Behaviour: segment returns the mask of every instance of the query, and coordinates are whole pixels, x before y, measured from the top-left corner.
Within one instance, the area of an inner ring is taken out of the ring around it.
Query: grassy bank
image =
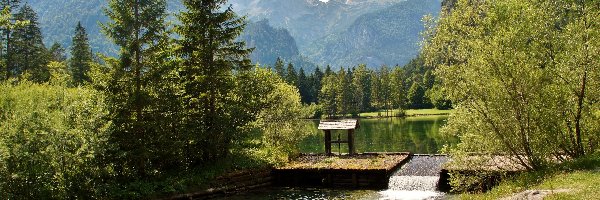
[[[410,117],[414,116],[433,115],[447,115],[451,114],[454,110],[448,110],[428,109],[411,109],[407,110],[404,110],[405,114],[405,116]],[[377,112],[372,112],[362,113],[361,112],[360,117],[385,117],[386,115],[385,109]],[[395,116],[395,113],[400,112],[397,110],[389,110],[388,113],[389,116]]]
[[[509,197],[513,197],[519,193],[530,190],[549,191],[556,191],[549,194],[544,199],[600,199],[600,155],[596,155],[576,161],[561,164],[542,171],[525,173],[513,178],[508,179],[487,193],[479,194],[463,194],[458,196],[458,199],[496,199]]]

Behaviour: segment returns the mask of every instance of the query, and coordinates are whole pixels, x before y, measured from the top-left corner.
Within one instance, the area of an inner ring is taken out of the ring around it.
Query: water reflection
[[[448,116],[424,116],[422,117],[398,118],[370,119],[361,119],[360,122],[361,127],[355,132],[355,141],[357,152],[409,152],[421,154],[432,154],[439,153],[439,150],[446,144],[455,144],[458,140],[452,137],[447,137],[439,133],[439,129],[446,123]],[[324,139],[323,132],[316,129],[319,121],[309,121],[307,127],[312,134],[300,144],[301,152],[306,153],[324,153]],[[332,136],[337,139],[338,134],[342,140],[346,140],[346,133],[343,131],[335,131]],[[343,153],[347,153],[348,147],[343,143],[340,149]],[[332,146],[332,151],[338,151],[338,146],[336,145]]]

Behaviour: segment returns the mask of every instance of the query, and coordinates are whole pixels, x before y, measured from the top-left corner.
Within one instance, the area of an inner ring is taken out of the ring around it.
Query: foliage
[[[69,60],[69,70],[73,80],[72,81],[73,85],[79,86],[90,82],[90,78],[88,74],[92,60],[92,55],[87,34],[85,29],[79,21],[75,29],[75,35],[72,40],[71,54],[71,58]]]
[[[599,63],[598,50],[600,46],[597,20],[593,20],[600,10],[590,2],[554,1],[475,1],[459,0],[451,11],[443,14],[425,47],[425,55],[428,65],[436,67],[436,73],[457,109],[444,132],[461,136],[461,143],[450,152],[477,152],[514,155],[514,162],[530,169],[541,169],[554,159],[575,158],[597,151],[599,132],[598,118],[592,114],[598,107],[598,81]]]
[[[303,108],[300,102],[300,96],[298,90],[293,86],[286,83],[270,70],[255,68],[254,70],[241,74],[239,81],[244,81],[246,85],[261,91],[266,91],[265,95],[260,98],[255,106],[258,106],[260,112],[256,115],[256,120],[248,125],[260,131],[260,137],[259,148],[255,153],[261,157],[266,158],[269,163],[276,165],[282,164],[298,153],[298,146],[303,139],[308,134],[304,125],[299,119],[303,117]],[[249,79],[254,81],[247,81]]]
[[[245,49],[245,43],[236,40],[245,27],[244,19],[237,16],[230,7],[222,7],[227,2],[223,0],[187,0],[182,2],[187,9],[178,16],[181,24],[175,26],[175,31],[180,37],[174,52],[178,59],[177,73],[179,97],[180,97],[185,115],[182,126],[186,128],[188,132],[193,133],[187,149],[189,161],[195,164],[200,164],[218,159],[226,156],[233,141],[241,137],[243,133],[237,130],[252,120],[252,111],[248,111],[241,100],[231,97],[236,85],[232,75],[234,71],[241,71],[248,70],[251,66],[248,57],[252,49]]]
[[[144,177],[157,175],[182,163],[181,149],[176,147],[181,143],[185,143],[181,138],[181,134],[175,131],[174,118],[180,117],[172,113],[178,111],[177,103],[171,84],[169,73],[170,66],[165,61],[162,53],[171,46],[167,42],[167,33],[165,21],[166,15],[166,1],[132,0],[110,0],[104,11],[110,20],[106,23],[101,25],[104,32],[120,49],[118,60],[106,60],[109,67],[108,74],[105,80],[106,85],[100,88],[107,93],[107,100],[110,106],[111,117],[116,127],[110,139],[117,148],[110,156],[115,165],[120,176]]]
[[[338,87],[337,81],[335,75],[328,75],[323,78],[322,83],[323,84],[321,89],[320,92],[319,100],[324,112],[327,116],[329,118],[336,116],[338,113],[338,107],[336,99],[338,95]]]
[[[10,62],[6,62],[13,71],[13,76],[20,76],[24,74],[28,75],[30,80],[38,83],[47,81],[49,77],[47,66],[48,60],[48,54],[42,40],[43,40],[42,34],[39,25],[37,15],[29,5],[24,5],[15,15],[15,19],[19,21],[27,21],[28,23],[21,27],[14,29],[11,36],[12,44],[10,47],[11,54],[10,55]]]
[[[36,84],[25,81],[15,86],[5,83],[0,85],[0,148],[0,191],[6,199],[83,199],[98,198],[97,194],[101,176],[105,170],[98,162],[107,148],[107,140],[110,124],[107,118],[108,113],[101,94],[86,88],[77,88],[69,89],[62,86]]]

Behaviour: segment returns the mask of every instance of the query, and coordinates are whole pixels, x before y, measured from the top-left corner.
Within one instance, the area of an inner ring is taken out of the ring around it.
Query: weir
[[[426,155],[414,155],[409,162],[403,166],[390,177],[387,190],[380,192],[383,197],[382,199],[408,199],[412,200],[429,199],[439,199],[444,194],[438,191],[439,188],[440,176],[442,172],[442,165],[448,161],[448,157],[444,156]]]

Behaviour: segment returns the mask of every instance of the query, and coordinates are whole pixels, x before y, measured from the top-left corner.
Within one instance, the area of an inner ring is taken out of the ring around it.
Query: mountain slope
[[[435,16],[440,12],[441,6],[441,0],[409,0],[409,1],[398,3],[386,9],[361,16],[347,29],[341,33],[331,34],[324,38],[316,41],[312,43],[305,53],[308,58],[317,64],[321,65],[330,64],[334,66],[352,66],[361,63],[365,63],[372,67],[375,67],[383,64],[392,65],[404,65],[417,55],[419,48],[420,34],[424,29],[423,24],[421,20],[424,15],[431,14]]]
[[[235,10],[242,15],[247,15],[250,20],[256,21],[267,18],[274,27],[287,29],[296,40],[299,48],[302,52],[311,43],[330,34],[344,30],[350,26],[357,18],[364,14],[384,9],[396,3],[406,1],[404,0],[331,0],[326,3],[316,0],[233,0],[229,1]]]
[[[263,20],[253,23],[249,23],[241,37],[242,40],[246,41],[247,47],[256,48],[251,55],[251,59],[255,62],[263,64],[270,64],[274,63],[278,57],[288,60],[300,55],[295,40],[286,29],[276,29],[270,26],[268,20]]]
[[[321,65],[346,66],[367,63],[371,66],[383,64],[404,64],[418,52],[419,33],[422,29],[421,17],[428,13],[436,13],[440,11],[441,0],[333,0],[326,3],[316,0],[230,0],[229,4],[241,15],[247,15],[248,19],[257,23],[250,23],[243,37],[255,51],[252,57],[254,61],[266,64],[272,64],[275,58],[280,57],[306,69],[313,68],[311,62]],[[38,13],[45,44],[49,46],[57,42],[68,48],[77,22],[81,20],[88,33],[93,51],[104,53],[114,56],[118,53],[116,47],[102,34],[98,25],[107,21],[101,9],[106,6],[106,0],[24,0]],[[173,14],[183,9],[180,0],[168,0],[168,10]],[[267,18],[268,23],[260,21]],[[176,19],[172,15],[168,19]]]
[[[105,23],[108,19],[103,13],[102,8],[107,6],[107,0],[23,0],[23,3],[27,3],[37,12],[44,39],[45,46],[49,46],[56,42],[66,47],[70,47],[75,27],[79,20],[82,24],[89,36],[91,46],[94,52],[99,52],[114,55],[118,53],[115,46],[100,31],[99,23]],[[181,5],[179,0],[167,0],[168,4],[168,8],[171,12],[176,11],[181,9]]]

